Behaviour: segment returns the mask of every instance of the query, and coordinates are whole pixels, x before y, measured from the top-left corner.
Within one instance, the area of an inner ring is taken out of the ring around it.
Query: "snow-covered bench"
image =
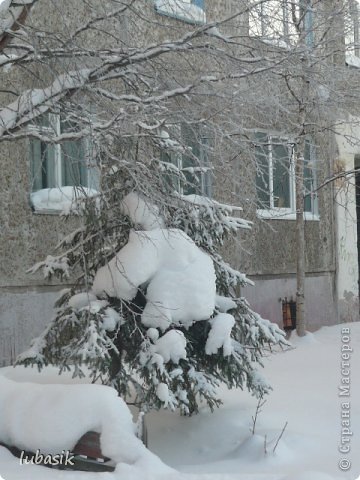
[[[86,432],[80,439],[69,454],[68,456],[70,462],[61,461],[55,467],[61,469],[66,469],[97,472],[106,471],[113,472],[115,468],[115,464],[110,458],[106,457],[102,454],[100,443],[100,434],[96,432]],[[48,462],[46,454],[36,458],[36,452],[32,451],[27,451],[21,450],[15,446],[0,442],[0,446],[7,448],[13,455],[22,460],[31,458],[36,459],[36,464],[51,467],[55,466]]]
[[[16,382],[0,375],[0,444],[7,447],[15,456],[35,455],[37,451],[42,455],[58,456],[64,451],[74,455],[73,466],[67,464],[65,467],[86,470],[114,470],[116,463],[134,463],[144,454],[145,446],[136,436],[136,427],[132,420],[132,415],[124,401],[117,396],[117,392],[109,387],[98,385],[46,385],[31,383]],[[145,427],[142,430],[145,436]]]

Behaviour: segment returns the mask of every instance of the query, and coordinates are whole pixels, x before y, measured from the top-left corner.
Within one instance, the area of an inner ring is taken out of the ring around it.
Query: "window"
[[[44,142],[35,138],[30,138],[30,153],[31,176],[32,182],[32,192],[38,192],[42,190],[44,199],[46,190],[53,189],[62,190],[62,196],[69,195],[72,189],[63,187],[84,187],[90,189],[88,193],[93,192],[98,189],[99,181],[99,174],[91,152],[91,144],[87,139],[71,140],[56,144]],[[37,125],[32,125],[28,128],[43,134],[59,135],[63,133],[69,133],[74,132],[78,129],[73,123],[64,119],[60,114],[50,114],[42,116],[39,120]],[[34,199],[38,199],[39,196],[32,195],[32,202],[35,209],[37,210]],[[49,210],[56,210],[54,203],[49,201]],[[54,197],[57,193],[52,191],[51,196]]]
[[[349,0],[347,6],[345,14],[345,35],[346,51],[349,56],[353,56],[360,57],[360,33],[359,29],[360,19],[360,0]],[[355,66],[359,66],[358,64]]]
[[[196,194],[210,197],[212,193],[211,173],[207,155],[208,145],[209,144],[208,137],[201,133],[198,127],[192,127],[182,124],[181,126],[173,127],[171,129],[174,140],[170,138],[170,145],[176,146],[171,151],[167,150],[162,150],[160,159],[165,167],[167,172],[167,180],[175,190],[184,195]]]
[[[171,17],[172,17],[191,23],[199,24],[206,23],[206,18],[204,0],[155,0],[155,8],[158,13]]]
[[[259,216],[270,218],[295,218],[296,210],[295,185],[295,169],[294,146],[291,142],[276,136],[266,134],[258,131],[255,142],[256,148],[255,153],[257,165],[256,181],[258,205],[258,212]],[[304,209],[306,218],[312,219],[317,218],[317,196],[313,193],[316,183],[313,165],[315,156],[313,147],[307,139],[305,146],[304,185]]]
[[[293,14],[295,14],[296,21],[302,20],[302,24],[307,33],[306,38],[306,42],[309,46],[313,46],[313,18],[310,0],[300,0],[296,2],[289,0],[265,0],[262,2],[256,2],[249,13],[249,31],[251,36],[260,37],[266,41],[275,41],[278,46],[282,45],[281,41],[286,43],[283,45],[296,44],[298,37],[298,32],[293,19]]]

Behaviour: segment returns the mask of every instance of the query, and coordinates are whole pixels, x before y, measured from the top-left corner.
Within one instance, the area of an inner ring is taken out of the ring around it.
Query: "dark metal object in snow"
[[[99,434],[95,432],[88,432],[81,437],[81,438],[72,451],[68,456],[72,460],[58,465],[49,463],[47,460],[49,456],[42,454],[37,455],[36,453],[18,449],[16,446],[5,444],[0,442],[0,446],[7,448],[12,454],[21,460],[43,466],[63,470],[73,470],[99,472],[112,472],[115,468],[115,463],[108,458],[102,455],[100,447]]]
[[[282,306],[283,324],[283,328],[285,331],[289,331],[297,329],[296,328],[296,303],[297,302],[292,299],[288,300],[286,296],[282,301]]]

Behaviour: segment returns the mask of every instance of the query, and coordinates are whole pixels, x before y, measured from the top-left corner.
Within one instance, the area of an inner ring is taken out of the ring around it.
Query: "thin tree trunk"
[[[296,255],[297,259],[296,278],[297,283],[296,298],[296,322],[297,334],[300,336],[304,336],[306,331],[305,312],[305,294],[304,290],[305,284],[305,236],[304,229],[305,225],[304,218],[304,197],[303,193],[304,177],[304,163],[305,141],[305,137],[301,136],[297,145],[297,150],[295,158],[296,194]]]
[[[290,93],[294,97],[298,104],[298,123],[299,129],[294,143],[295,171],[296,224],[296,328],[298,336],[304,336],[306,333],[305,289],[305,242],[304,197],[304,167],[306,136],[308,132],[307,127],[308,116],[309,114],[308,108],[310,100],[310,80],[311,68],[309,51],[312,46],[308,39],[312,26],[306,24],[306,18],[307,10],[312,8],[312,0],[307,0],[302,5],[302,9],[300,12],[302,19],[297,18],[295,4],[293,4],[292,13],[294,23],[296,24],[299,36],[299,45],[303,50],[303,56],[301,57],[302,71],[299,84],[300,90],[298,94],[288,85]]]

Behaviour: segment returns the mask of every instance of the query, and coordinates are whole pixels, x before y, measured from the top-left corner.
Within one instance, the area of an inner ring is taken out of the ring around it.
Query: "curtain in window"
[[[83,142],[78,140],[79,141],[69,141],[65,142],[61,145],[62,175],[62,186],[87,186],[87,171],[85,163],[85,154]]]
[[[289,149],[287,145],[279,139],[274,138],[272,141],[271,150],[273,166],[273,190],[274,208],[291,208],[290,187],[290,160]]]
[[[51,188],[56,186],[55,157],[55,145],[47,144],[36,139],[31,139],[30,144],[30,155],[32,179],[32,190],[35,191],[45,188]]]
[[[61,150],[62,174],[62,178],[61,180],[62,186],[88,186],[87,177],[87,171],[85,163],[85,154],[84,141],[80,138],[79,140],[75,140],[63,142],[60,146]],[[77,126],[72,123],[72,122],[60,117],[60,125],[61,133],[73,132],[77,132]]]

